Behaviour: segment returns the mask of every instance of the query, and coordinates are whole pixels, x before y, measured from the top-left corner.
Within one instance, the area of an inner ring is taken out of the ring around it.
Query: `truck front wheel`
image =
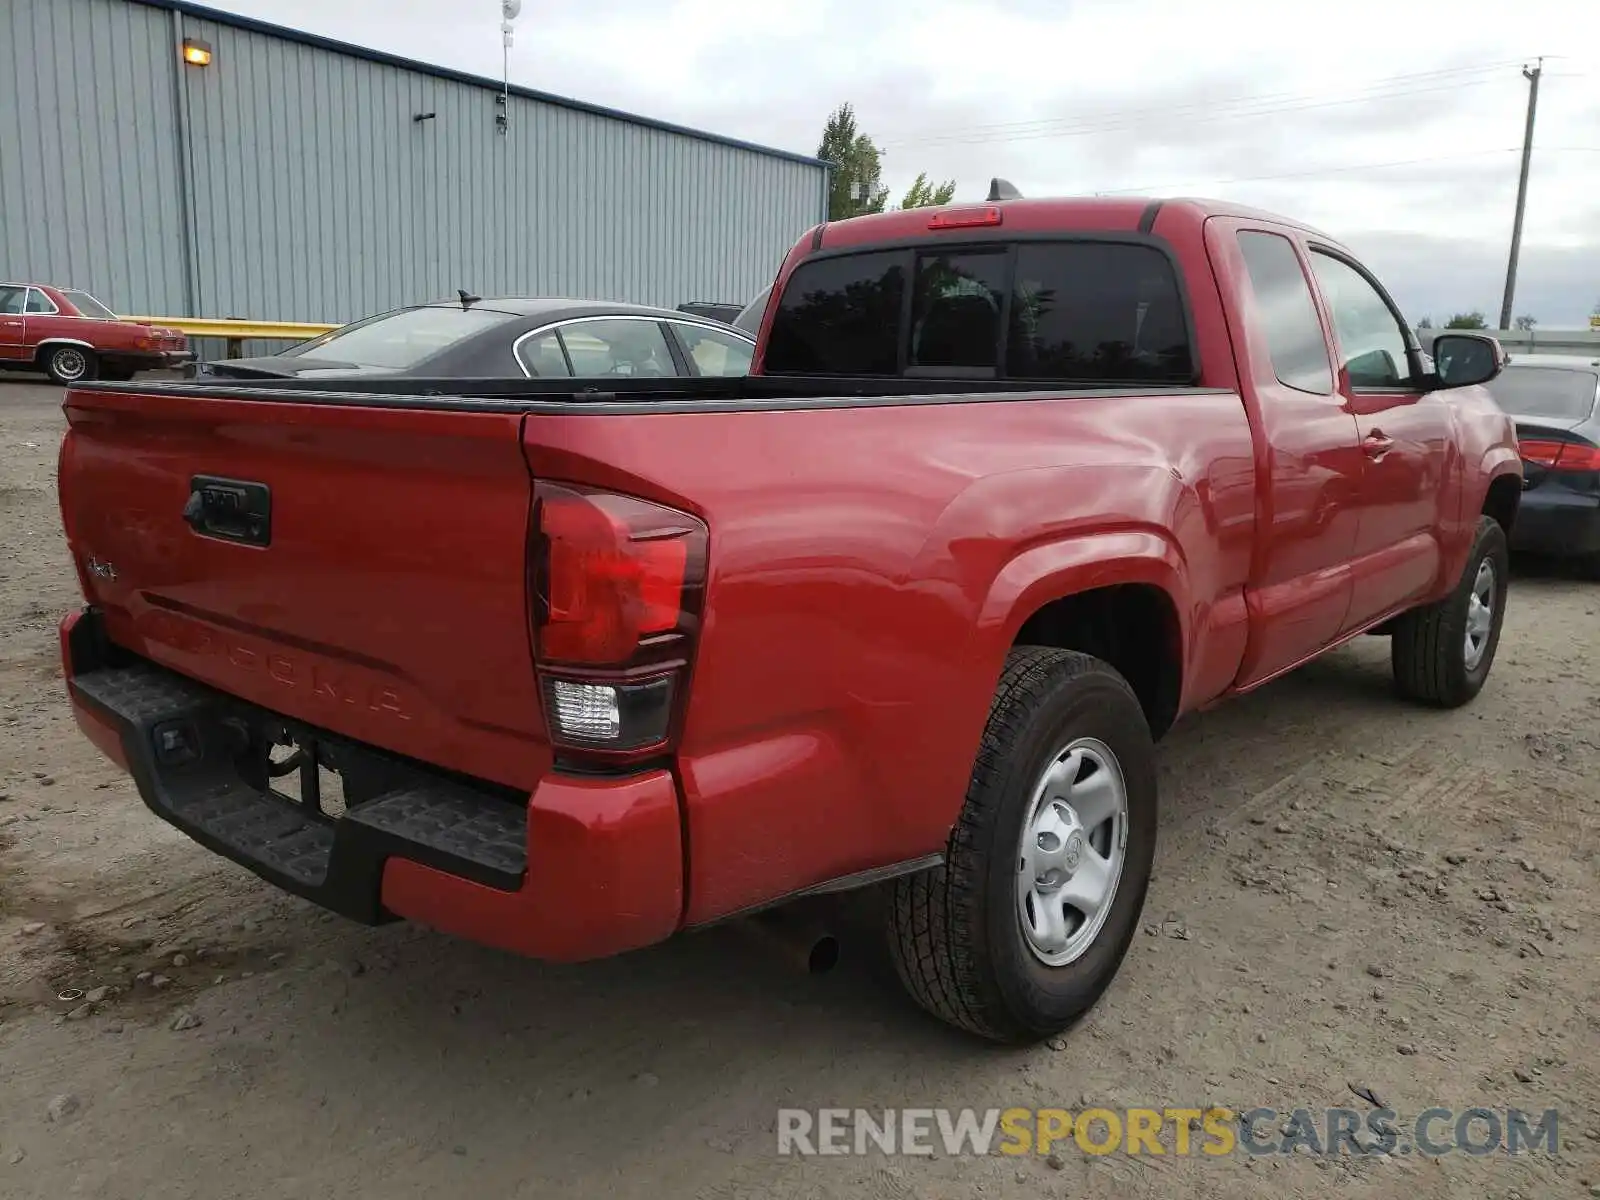
[[[1503,527],[1486,515],[1481,521],[1463,574],[1452,593],[1439,602],[1403,614],[1395,620],[1391,651],[1393,671],[1399,692],[1408,698],[1445,708],[1461,706],[1474,698],[1485,684],[1496,652],[1506,605],[1509,570],[1507,543]]]
[[[1132,940],[1148,887],[1156,840],[1157,790],[1153,740],[1143,710],[1125,679],[1106,663],[1082,653],[1026,646],[1012,651],[995,695],[963,809],[951,837],[945,866],[895,881],[889,908],[889,942],[899,975],[916,1002],[947,1022],[995,1040],[1029,1043],[1061,1031],[1087,1012],[1110,984]]]

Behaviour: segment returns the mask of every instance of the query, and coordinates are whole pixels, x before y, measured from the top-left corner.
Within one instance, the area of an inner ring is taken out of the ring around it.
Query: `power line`
[[[1226,179],[1210,179],[1198,181],[1211,185],[1226,185],[1287,179],[1316,177],[1483,157],[1518,152],[1519,147],[1503,148],[1382,162],[1316,168],[1310,170]],[[1190,185],[1180,184],[1151,184],[1128,188],[1096,190],[1093,194],[1103,196],[1169,192]]]
[[[1301,91],[1273,92],[1241,94],[1175,105],[1167,104],[1109,112],[1098,117],[1096,121],[1144,115],[1160,115],[1193,110],[1207,110],[1226,106],[1274,104],[1286,101],[1326,98]],[[1412,73],[1381,78],[1354,90],[1358,93],[1381,91],[1401,84],[1437,81],[1440,76],[1485,73],[1516,65],[1515,60],[1505,62],[1441,71]],[[939,137],[1044,127],[1073,122],[1073,117],[1055,117],[980,124],[930,131],[927,136]]]
[[[1497,80],[1497,73],[1511,62],[1436,72],[1416,73],[1377,81],[1353,93],[1335,93],[1330,98],[1303,93],[1272,93],[1109,112],[1090,118],[1050,118],[930,131],[922,136],[885,141],[884,148],[941,144],[977,144],[999,141],[1021,141],[1119,131],[1139,124],[1142,118],[1201,121],[1224,120],[1354,104],[1362,104],[1487,85]],[[1452,76],[1478,76],[1482,78],[1459,78],[1446,82]]]
[[[1417,96],[1466,90],[1499,82],[1494,79],[1486,78],[1441,86],[1414,88],[1342,99],[1219,111],[1203,110],[1191,114],[1173,111],[1152,114],[1166,124],[1199,124],[1272,116],[1281,114],[1403,99]],[[912,143],[899,143],[900,147],[919,146],[977,145],[1079,137],[1130,131],[1151,123],[1152,118],[1117,119],[1099,123],[1082,123],[1078,125],[1013,134],[994,134],[978,137],[948,137]]]

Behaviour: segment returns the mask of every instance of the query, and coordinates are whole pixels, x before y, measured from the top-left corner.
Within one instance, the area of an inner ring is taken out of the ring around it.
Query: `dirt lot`
[[[820,979],[797,976],[719,931],[594,966],[558,969],[497,954],[410,926],[367,929],[333,920],[194,845],[146,812],[129,783],[75,732],[59,681],[54,622],[77,598],[54,507],[54,463],[62,424],[57,389],[0,379],[0,1195],[15,1197],[536,1196],[1309,1196],[1516,1197],[1600,1195],[1600,619],[1600,587],[1522,565],[1494,675],[1476,705],[1451,715],[1415,710],[1390,697],[1386,642],[1370,638],[1240,703],[1185,722],[1161,748],[1166,823],[1144,932],[1105,1002],[1057,1050],[1004,1051],[973,1043],[911,1010],[870,938],[846,939],[844,965]],[[1059,1157],[779,1158],[773,1131],[778,1107],[1045,1106],[1357,1106],[1349,1085],[1370,1088],[1405,1118],[1431,1106],[1560,1109],[1561,1154],[1339,1159]]]

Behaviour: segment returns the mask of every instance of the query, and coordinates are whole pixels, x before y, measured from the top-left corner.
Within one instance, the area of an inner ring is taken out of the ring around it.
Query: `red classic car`
[[[58,383],[66,384],[98,378],[116,381],[130,380],[136,371],[179,366],[193,358],[186,335],[179,330],[122,319],[84,290],[23,283],[0,283],[0,369],[45,371]]]

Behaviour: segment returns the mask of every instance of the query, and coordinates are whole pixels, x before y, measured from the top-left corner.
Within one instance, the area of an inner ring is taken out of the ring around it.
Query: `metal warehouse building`
[[[0,0],[0,61],[8,78],[0,94],[0,278],[42,280],[86,288],[119,311],[155,315],[337,322],[466,288],[480,294],[559,295],[674,305],[690,300],[744,301],[770,282],[786,249],[826,213],[827,167],[818,161],[516,87],[502,108],[502,83],[381,54],[175,0]]]

